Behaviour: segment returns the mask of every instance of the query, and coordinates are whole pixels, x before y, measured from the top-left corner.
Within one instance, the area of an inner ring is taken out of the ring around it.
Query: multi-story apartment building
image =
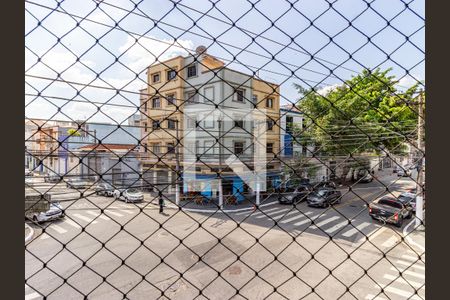
[[[288,158],[293,157],[299,157],[300,155],[307,156],[307,149],[302,144],[299,136],[294,137],[294,131],[301,132],[303,128],[303,115],[293,104],[287,104],[280,107],[280,128],[281,126],[280,135],[280,140],[282,144],[281,153],[284,157]]]
[[[201,185],[200,191],[206,196],[212,197],[216,195],[218,187],[214,186],[213,179],[220,173],[223,194],[233,194],[240,200],[244,199],[240,194],[248,191],[248,187],[227,163],[228,157],[235,155],[246,164],[249,170],[253,170],[254,166],[255,140],[263,138],[255,136],[255,111],[259,117],[263,116],[267,129],[264,136],[267,155],[267,172],[269,184],[279,172],[279,164],[274,155],[279,152],[280,142],[279,109],[279,86],[238,71],[225,67],[224,63],[206,52],[205,48],[199,47],[195,54],[184,57],[180,56],[152,65],[148,69],[148,86],[146,103],[141,103],[142,115],[146,116],[141,125],[144,129],[142,163],[146,181],[154,184],[168,185],[166,191],[173,191],[177,165],[183,172],[183,188],[185,192],[195,188],[191,186],[187,179],[193,172],[197,184]],[[177,161],[176,150],[179,154]]]

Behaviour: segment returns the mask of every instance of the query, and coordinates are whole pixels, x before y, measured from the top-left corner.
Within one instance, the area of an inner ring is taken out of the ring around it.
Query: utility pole
[[[423,161],[422,152],[424,152],[424,142],[423,144],[424,136],[424,120],[423,107],[424,103],[423,96],[423,91],[420,91],[418,98],[418,133],[417,140],[418,156],[419,158],[417,168],[418,172],[417,176],[416,189],[417,193],[416,206],[416,227],[422,226],[423,220],[423,186],[422,186],[424,179],[423,165]]]
[[[176,160],[176,180],[175,189],[176,189],[175,193],[175,197],[176,205],[179,206],[180,204],[180,196],[179,177],[180,170],[179,153],[179,121],[177,118],[176,123],[176,146],[175,150]]]
[[[219,208],[222,209],[223,209],[223,196],[222,179],[222,175],[221,177],[222,171],[222,150],[223,152],[222,136],[221,132],[223,124],[221,123],[225,122],[223,120],[219,118],[218,120],[219,134],[219,177],[218,181],[219,203]]]

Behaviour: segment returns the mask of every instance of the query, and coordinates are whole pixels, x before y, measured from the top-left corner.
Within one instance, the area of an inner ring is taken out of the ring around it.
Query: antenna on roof
[[[205,46],[201,45],[199,46],[195,49],[195,51],[197,55],[201,55],[205,53],[206,53],[207,48]]]

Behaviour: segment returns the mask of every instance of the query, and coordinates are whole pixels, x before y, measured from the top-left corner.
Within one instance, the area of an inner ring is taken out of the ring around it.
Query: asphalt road
[[[159,214],[157,207],[147,201],[140,204],[125,203],[109,198],[92,195],[75,200],[63,196],[66,217],[58,221],[34,226],[35,236],[25,249],[25,300],[42,299],[44,294],[49,299],[83,299],[85,294],[91,299],[268,299],[337,299],[425,299],[425,256],[420,246],[424,246],[424,234],[414,234],[414,245],[403,239],[403,232],[408,222],[400,229],[374,221],[368,216],[366,204],[386,193],[397,195],[402,191],[415,186],[410,179],[388,174],[371,183],[354,185],[350,192],[347,187],[342,189],[344,197],[341,203],[326,209],[312,208],[303,203],[296,206],[279,204],[273,199],[268,199],[260,209],[223,213],[213,211],[199,213],[166,208],[163,214]],[[63,186],[57,186],[61,195],[69,194]],[[39,188],[47,188],[42,183]]]

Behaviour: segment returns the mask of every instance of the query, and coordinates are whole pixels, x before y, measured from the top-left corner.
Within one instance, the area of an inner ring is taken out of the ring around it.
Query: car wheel
[[[398,221],[395,225],[395,226],[399,228],[402,227],[403,223],[403,219],[401,216]]]
[[[37,216],[33,216],[33,220],[35,223],[39,223],[38,220]]]
[[[413,215],[412,211],[410,211],[407,216],[406,218],[409,219],[411,219]]]

